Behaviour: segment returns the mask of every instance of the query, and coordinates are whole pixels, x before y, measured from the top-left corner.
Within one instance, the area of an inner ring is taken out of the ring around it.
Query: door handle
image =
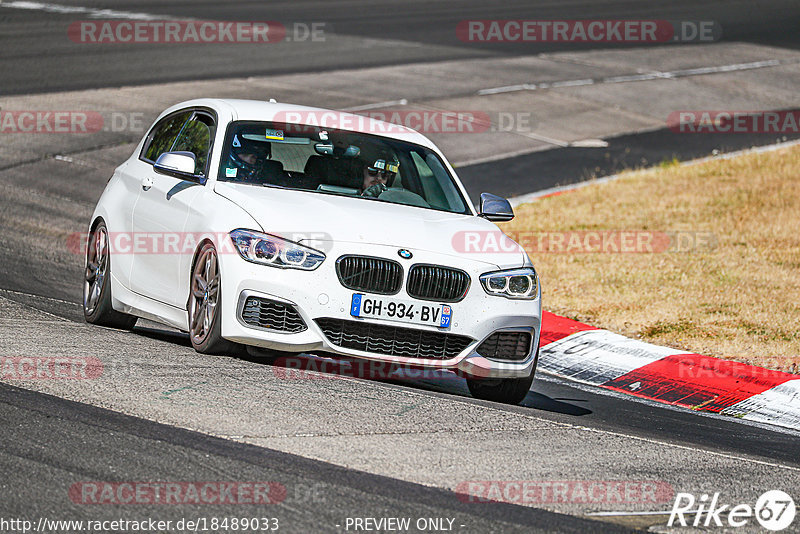
[[[153,184],[153,180],[152,176],[147,176],[145,177],[144,177],[141,184],[144,191],[148,191],[152,186]]]

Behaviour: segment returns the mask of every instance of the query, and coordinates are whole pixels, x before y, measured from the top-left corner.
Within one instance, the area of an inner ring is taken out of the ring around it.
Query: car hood
[[[458,257],[462,260],[475,261],[503,268],[521,266],[525,258],[523,249],[506,237],[503,245],[496,244],[502,234],[496,225],[477,216],[450,213],[429,209],[327,194],[241,184],[216,183],[215,192],[243,208],[261,227],[261,231],[313,246],[313,242],[330,241],[385,245],[431,252]]]

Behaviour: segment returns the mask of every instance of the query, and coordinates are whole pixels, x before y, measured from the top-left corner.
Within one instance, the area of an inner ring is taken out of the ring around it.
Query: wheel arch
[[[98,214],[93,219],[90,225],[89,229],[90,233],[95,231],[100,222],[102,222],[107,225],[105,219],[102,215]]]

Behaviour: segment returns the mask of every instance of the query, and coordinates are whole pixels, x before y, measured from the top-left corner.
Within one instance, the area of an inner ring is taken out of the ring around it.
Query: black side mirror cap
[[[512,220],[514,216],[513,210],[508,200],[504,198],[489,193],[483,192],[480,198],[480,211],[479,216],[494,222],[504,222]]]

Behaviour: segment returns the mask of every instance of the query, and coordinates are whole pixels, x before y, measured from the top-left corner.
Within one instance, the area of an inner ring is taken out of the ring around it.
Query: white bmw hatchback
[[[492,222],[512,219],[511,206],[502,198],[483,193],[478,214],[446,158],[426,137],[410,129],[355,115],[313,108],[258,101],[203,99],[181,103],[163,112],[129,158],[115,170],[97,205],[90,222],[84,285],[84,314],[89,323],[131,329],[139,316],[188,331],[193,347],[201,353],[226,353],[244,345],[282,352],[313,352],[422,368],[448,369],[466,378],[471,393],[478,398],[518,404],[529,391],[537,363],[541,315],[540,287],[536,273],[525,251],[510,240],[488,252],[464,246],[501,233]]]

